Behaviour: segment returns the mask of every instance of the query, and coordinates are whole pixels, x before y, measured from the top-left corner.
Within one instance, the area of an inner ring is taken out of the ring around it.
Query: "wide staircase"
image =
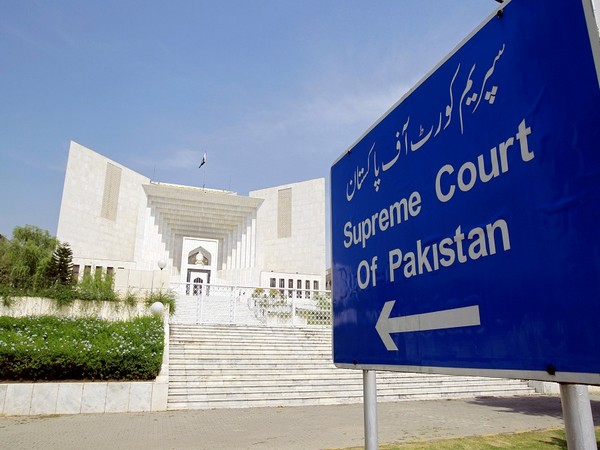
[[[331,331],[329,327],[318,328],[266,327],[248,326],[171,324],[170,329],[170,345],[168,409],[196,409],[357,403],[362,401],[362,372],[358,370],[337,369],[331,361]],[[377,372],[378,401],[389,401],[486,396],[505,396],[535,393],[524,381],[476,377]]]

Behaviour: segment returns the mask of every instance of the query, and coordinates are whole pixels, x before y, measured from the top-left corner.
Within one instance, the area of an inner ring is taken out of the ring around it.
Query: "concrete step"
[[[218,399],[222,398],[231,399],[252,399],[271,398],[275,399],[290,398],[345,398],[349,396],[362,397],[362,390],[345,390],[335,386],[323,387],[318,390],[311,386],[298,385],[290,389],[285,389],[274,387],[247,388],[234,390],[225,388],[183,389],[169,392],[169,399],[176,399],[183,396],[191,400],[200,400],[204,401],[213,398]],[[430,387],[417,387],[392,390],[378,390],[378,396],[402,398],[412,395],[438,394],[467,393],[479,396],[488,395],[502,391],[507,392],[506,386],[464,386],[459,384],[445,386],[434,389]],[[524,389],[508,389],[513,393],[523,394]]]
[[[352,403],[362,402],[362,371],[336,368],[332,362],[331,329],[310,327],[300,328],[218,325],[171,325],[168,409],[227,408],[261,406],[281,406]],[[378,401],[393,401],[414,399],[471,397],[483,395],[520,395],[534,393],[525,383],[519,381],[462,376],[458,377],[433,374],[411,374],[395,372],[377,372]]]
[[[271,406],[283,406],[329,404],[357,403],[362,402],[362,392],[331,392],[326,395],[315,392],[288,392],[275,393],[249,393],[243,392],[232,394],[185,394],[181,396],[169,395],[169,409],[185,409],[208,408]],[[378,394],[378,402],[450,398],[463,398],[488,396],[524,395],[523,391],[500,389],[495,390],[491,389],[484,390],[474,389],[450,389],[442,391],[418,390],[385,394]]]
[[[297,355],[304,355],[309,356],[313,355],[321,357],[322,356],[332,356],[332,351],[330,347],[325,345],[321,346],[293,346],[290,350],[290,346],[284,346],[280,345],[274,346],[257,346],[253,347],[233,348],[229,346],[213,347],[208,347],[200,345],[190,345],[180,346],[175,344],[170,347],[170,353],[173,357],[182,356],[188,357],[196,355],[201,356],[220,355],[224,354],[246,356],[251,357],[265,355],[275,355],[289,358],[293,358]]]
[[[362,373],[358,372],[355,376],[338,376],[334,373],[329,373],[316,377],[309,373],[256,375],[216,374],[212,376],[202,375],[188,375],[176,373],[170,375],[170,382],[174,387],[178,384],[208,386],[214,385],[219,386],[234,386],[238,385],[251,386],[284,386],[300,384],[311,384],[315,385],[330,384],[342,384],[350,386],[355,385],[362,387]],[[385,378],[377,377],[378,388],[384,389],[388,387],[408,388],[416,386],[432,386],[467,385],[480,386],[484,380],[486,386],[511,386],[511,381],[491,378],[482,380],[478,378],[472,379],[457,377],[449,377],[434,379],[419,379],[417,375],[412,378]],[[513,386],[524,386],[520,381],[512,380]]]
[[[189,324],[173,324],[176,328],[174,331],[175,335],[180,334],[215,336],[215,331],[218,331],[219,335],[244,336],[274,335],[291,336],[299,334],[318,336],[331,336],[331,330],[320,327],[303,326],[301,327],[251,326],[227,325],[205,324],[201,325]],[[198,329],[202,327],[205,329]]]
[[[308,343],[314,342],[327,343],[331,343],[331,337],[324,335],[308,335],[299,333],[291,335],[273,334],[264,334],[235,336],[224,334],[220,340],[214,336],[202,334],[179,333],[171,335],[173,342],[200,342],[207,343],[224,344],[232,342],[237,342],[248,343],[255,342],[259,343],[272,341],[279,342],[293,343],[298,341]]]
[[[270,371],[246,373],[241,373],[233,370],[208,372],[177,370],[170,370],[170,381],[205,382],[216,380],[220,384],[241,382],[248,383],[266,383],[277,382],[282,383],[307,380],[319,382],[323,380],[329,381],[354,382],[362,384],[362,372],[358,371],[347,373],[338,369],[324,370],[317,370],[308,372],[302,371]],[[408,377],[401,374],[384,376],[382,372],[377,372],[377,386],[394,385],[407,385],[414,383],[421,385],[451,383],[465,383],[478,384],[482,382],[481,378],[454,377],[443,376],[428,378],[420,378],[418,374]],[[486,384],[497,382],[507,385],[510,381],[490,378],[485,380]],[[520,381],[512,381],[516,384],[522,385]]]
[[[189,355],[174,359],[170,359],[170,363],[174,366],[181,365],[187,367],[205,368],[212,367],[227,367],[236,364],[238,368],[243,367],[267,369],[272,366],[281,368],[290,367],[303,367],[307,365],[315,365],[321,367],[325,366],[334,368],[331,358],[329,354],[316,355],[316,357],[304,358],[298,357],[280,357],[277,355],[267,355],[264,359],[255,355],[240,357],[229,354],[224,354],[220,359],[217,355]]]
[[[316,377],[309,373],[287,374],[273,374],[258,376],[246,375],[242,376],[219,374],[213,376],[199,375],[189,375],[173,374],[170,378],[173,387],[179,384],[205,386],[229,386],[233,387],[241,385],[246,386],[293,386],[299,384],[326,385],[333,384],[337,385],[358,386],[362,387],[362,373],[358,372],[355,376],[338,377],[331,373]],[[383,378],[378,377],[377,382],[378,388],[384,389],[389,387],[400,388],[399,389],[426,386],[435,388],[454,385],[471,386],[528,386],[517,380],[507,380],[491,378],[487,379],[471,379],[451,376],[431,380],[421,379],[417,375],[412,378]]]
[[[171,398],[181,395],[191,396],[196,395],[215,396],[244,395],[252,399],[252,395],[282,397],[292,395],[312,398],[325,396],[330,397],[347,396],[351,394],[362,396],[362,385],[356,385],[352,388],[346,384],[322,383],[323,384],[299,383],[292,385],[237,385],[214,386],[206,385],[192,385],[185,383],[181,385],[175,384],[169,394]],[[439,385],[385,386],[378,387],[378,395],[403,395],[432,393],[472,392],[480,396],[501,390],[522,393],[528,393],[528,389],[516,387],[509,388],[503,384],[491,385],[473,385],[460,383]]]

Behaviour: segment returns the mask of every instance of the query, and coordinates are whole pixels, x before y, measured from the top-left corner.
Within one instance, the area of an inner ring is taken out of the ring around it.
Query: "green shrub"
[[[138,303],[138,299],[134,293],[132,292],[131,288],[128,288],[128,289],[123,298],[124,299],[122,299],[126,306],[132,307],[136,305]]]
[[[166,306],[168,305],[169,309],[169,313],[172,314],[175,312],[175,293],[171,290],[161,290],[156,291],[152,290],[146,295],[145,302],[147,306],[151,306],[154,302],[159,302]]]
[[[56,300],[58,306],[63,306],[71,304],[75,300],[77,299],[77,292],[74,286],[69,284],[61,284],[57,283],[52,286],[46,289],[42,290],[37,293],[37,296],[49,298]]]
[[[20,318],[0,317],[0,379],[5,380],[33,381],[44,380],[152,380],[158,375],[162,361],[164,338],[163,321],[157,317],[145,317],[122,322],[110,322],[98,319],[84,318],[75,319],[42,316],[33,318]]]
[[[8,286],[0,284],[0,301],[1,299],[3,305],[7,307],[10,307],[15,296],[15,290],[13,289]]]
[[[118,297],[113,288],[113,275],[105,275],[98,271],[94,276],[86,274],[77,286],[77,298],[81,300],[113,301],[117,301]]]
[[[15,297],[41,297],[50,298],[56,300],[59,306],[67,305],[76,299],[88,301],[118,301],[119,299],[113,288],[113,277],[109,275],[105,275],[99,273],[96,275],[86,275],[78,284],[55,282],[45,287],[40,285],[35,288],[16,288],[0,283],[0,295],[5,305],[10,304],[10,300]],[[133,294],[129,293],[125,300],[128,306],[134,305],[137,300]]]

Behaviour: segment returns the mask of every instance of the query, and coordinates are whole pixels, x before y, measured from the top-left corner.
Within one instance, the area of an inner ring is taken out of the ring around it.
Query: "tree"
[[[0,284],[5,285],[10,284],[9,279],[9,268],[6,266],[5,257],[9,244],[9,241],[5,238],[3,236],[0,240]]]
[[[53,280],[63,285],[72,285],[72,273],[73,265],[72,260],[73,254],[68,243],[59,243],[55,251],[53,252],[50,267],[49,279]]]
[[[12,287],[24,289],[42,287],[48,284],[47,271],[52,259],[52,254],[59,241],[47,231],[31,225],[27,225],[23,227],[15,227],[13,231],[13,238],[8,241],[1,241],[0,246],[0,281]]]

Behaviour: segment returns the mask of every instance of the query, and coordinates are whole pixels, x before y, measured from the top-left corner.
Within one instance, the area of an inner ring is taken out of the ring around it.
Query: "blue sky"
[[[334,160],[498,6],[494,0],[463,0],[456,2],[433,0],[316,1],[312,0],[202,1],[22,1],[0,0],[0,234],[10,236],[14,227],[32,224],[56,234],[69,142],[73,140],[157,181],[232,190],[246,196],[251,190],[320,177],[327,177]],[[209,160],[201,170],[197,167],[205,151]]]

